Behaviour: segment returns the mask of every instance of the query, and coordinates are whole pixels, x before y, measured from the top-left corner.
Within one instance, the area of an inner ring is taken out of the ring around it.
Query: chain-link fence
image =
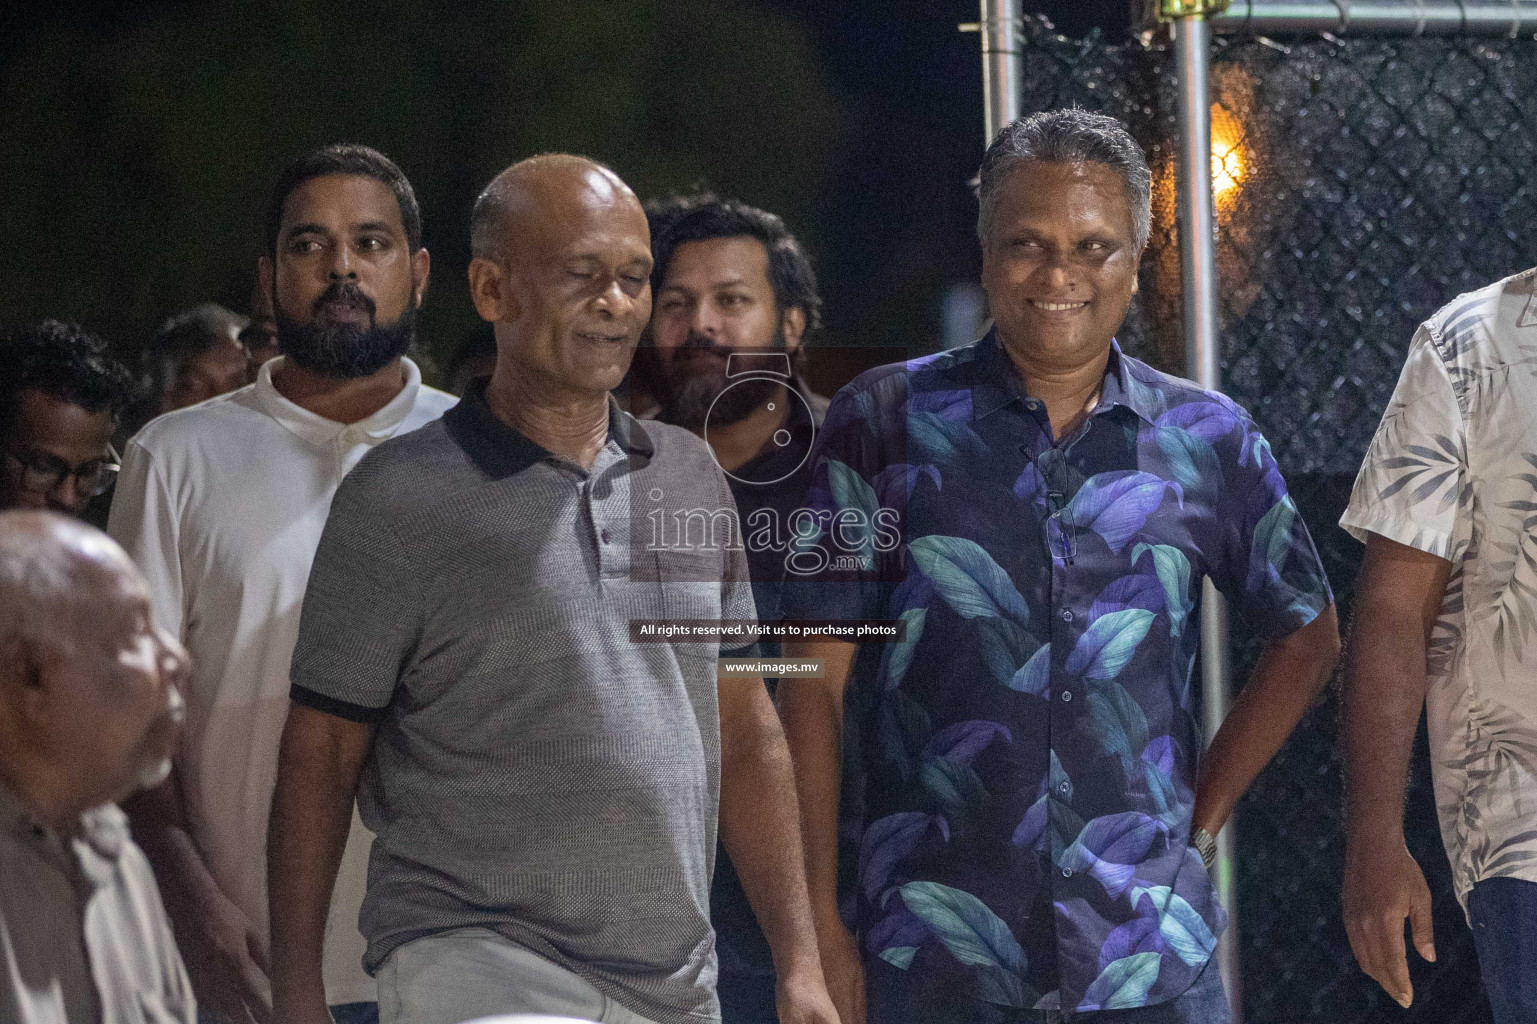
[[[1394,386],[1414,327],[1451,298],[1537,263],[1537,46],[1528,40],[1322,39],[1299,41],[1217,39],[1211,68],[1214,191],[1219,225],[1219,293],[1225,390],[1252,412],[1270,440],[1327,565],[1343,615],[1347,616],[1361,548],[1337,527],[1354,475]],[[1336,697],[1332,690],[1245,799],[1239,811],[1237,862],[1245,1015],[1249,1024],[1400,1021],[1465,1024],[1490,1020],[1469,932],[1455,900],[1435,818],[1423,735],[1417,747],[1406,827],[1408,842],[1435,893],[1436,964],[1420,964],[1411,952],[1416,1004],[1405,1013],[1356,968],[1341,921],[1339,893],[1343,853]],[[1121,337],[1128,350],[1172,372],[1184,374],[1173,155],[1177,147],[1172,59],[1166,48],[1065,39],[1033,19],[1023,27],[1022,93],[1026,112],[1075,105],[1116,115],[1129,123],[1148,151],[1155,176],[1154,232],[1142,271],[1140,298]],[[1255,652],[1246,637],[1234,636],[1240,681]]]

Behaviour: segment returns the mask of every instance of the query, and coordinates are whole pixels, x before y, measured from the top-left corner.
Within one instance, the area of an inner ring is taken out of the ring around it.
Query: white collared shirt
[[[1451,301],[1420,328],[1411,346],[1399,382],[1363,465],[1341,525],[1363,542],[1371,532],[1451,561],[1451,573],[1428,650],[1427,720],[1438,813],[1458,896],[1464,903],[1475,882],[1503,876],[1537,881],[1537,513],[1537,267]]]
[[[289,707],[289,667],[310,567],[335,492],[344,475],[376,444],[438,418],[457,399],[422,385],[419,368],[406,358],[407,385],[386,406],[351,426],[323,418],[286,399],[272,384],[282,357],[264,364],[255,384],[153,420],[127,446],[109,520],[109,531],[126,549],[148,579],[157,624],[179,636],[194,658],[186,731],[177,760],[194,839],[221,890],[267,933],[265,842],[281,734]],[[375,1000],[375,986],[360,966],[365,944],[357,928],[371,838],[355,815],[326,928],[325,971],[329,1004]]]

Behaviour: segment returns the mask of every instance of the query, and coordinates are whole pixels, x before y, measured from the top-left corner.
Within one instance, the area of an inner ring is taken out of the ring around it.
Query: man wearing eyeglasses
[[[130,394],[130,379],[126,371],[105,353],[105,343],[76,326],[47,319],[0,344],[0,508],[49,509],[83,518],[104,526],[106,502],[92,502],[107,492],[115,481],[118,460],[109,440]]]

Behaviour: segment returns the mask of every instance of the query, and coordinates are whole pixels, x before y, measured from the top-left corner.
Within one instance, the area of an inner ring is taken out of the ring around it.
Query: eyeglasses
[[[1041,453],[1036,460],[1036,465],[1049,489],[1047,499],[1049,517],[1046,530],[1048,543],[1053,558],[1071,564],[1076,554],[1076,527],[1067,511],[1066,493],[1070,490],[1071,474],[1062,449],[1053,447]]]
[[[106,457],[89,460],[76,466],[72,466],[55,456],[37,452],[19,452],[13,449],[6,450],[6,456],[20,467],[20,485],[23,490],[39,494],[53,493],[67,477],[73,477],[77,491],[95,498],[110,489],[121,467],[121,458],[109,442]]]

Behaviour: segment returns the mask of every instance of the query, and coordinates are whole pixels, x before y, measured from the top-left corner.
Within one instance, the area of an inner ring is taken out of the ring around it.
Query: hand
[[[1422,872],[1399,837],[1376,843],[1366,841],[1350,844],[1347,850],[1343,892],[1344,918],[1351,946],[1360,967],[1403,1007],[1410,1007],[1413,997],[1404,939],[1405,918],[1409,919],[1414,945],[1423,959],[1433,962],[1436,958],[1433,941],[1430,893]]]
[[[209,884],[196,893],[182,910],[177,932],[187,970],[200,1005],[231,1024],[269,1024],[272,1017],[272,1000],[267,953],[264,941],[248,917],[217,888]]]
[[[781,976],[776,986],[776,1004],[780,1024],[840,1024],[838,1013],[828,992],[822,972],[814,963],[808,971]]]
[[[308,1005],[286,1004],[281,993],[276,997],[272,1019],[278,1024],[336,1024],[326,1004],[322,993],[318,999],[309,1000]]]
[[[829,923],[818,923],[817,932],[822,972],[825,979],[825,988],[837,1012],[837,1019],[843,1024],[866,1024],[865,983],[862,959],[855,939],[841,921],[834,917]],[[781,1021],[787,1024],[789,1020],[798,1018],[787,1018],[781,1011]]]

